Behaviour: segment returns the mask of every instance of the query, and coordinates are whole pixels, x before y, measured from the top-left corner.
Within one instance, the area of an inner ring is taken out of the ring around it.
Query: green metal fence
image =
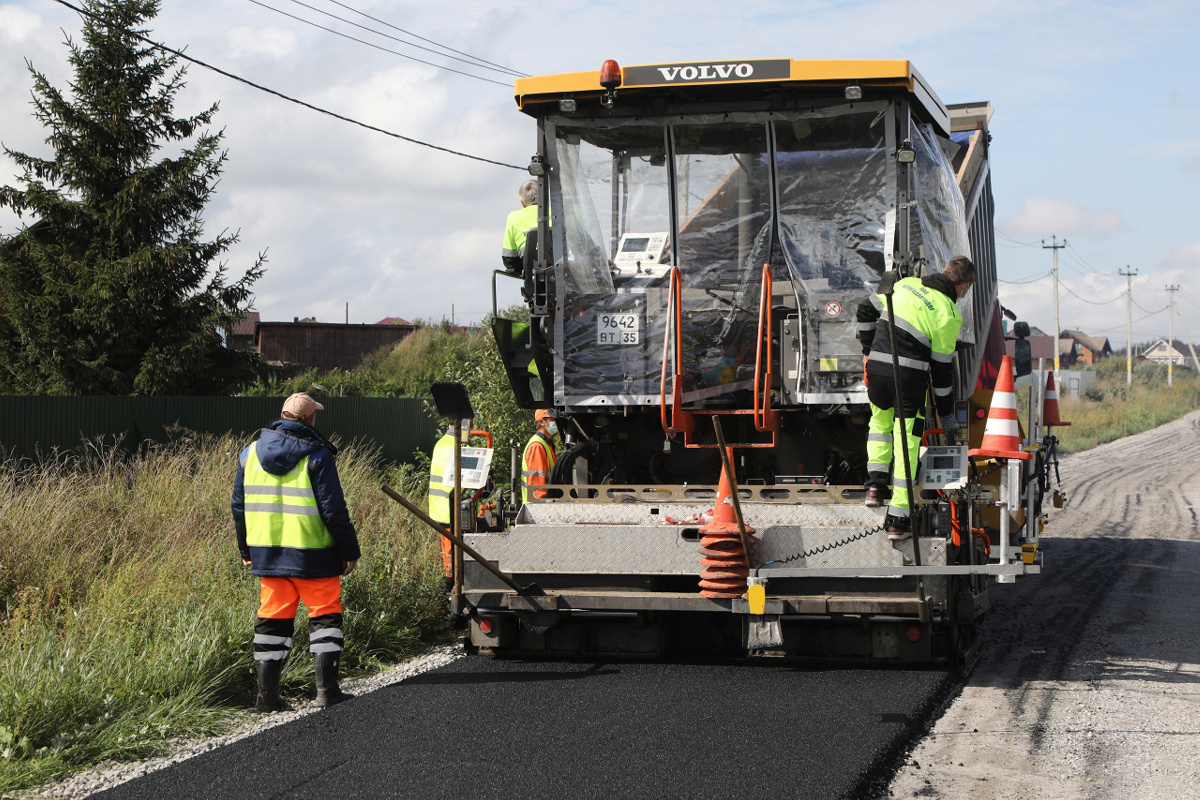
[[[165,442],[178,437],[180,428],[201,433],[248,435],[278,418],[284,398],[236,397],[29,396],[0,396],[0,455],[9,458],[39,458],[55,451],[78,451],[92,441],[108,447],[119,440],[121,447],[132,452],[144,441]],[[317,427],[326,436],[344,443],[359,442],[378,448],[385,464],[400,464],[411,460],[415,451],[430,452],[440,432],[439,422],[426,411],[424,400],[409,398],[320,398],[326,409],[318,414]]]

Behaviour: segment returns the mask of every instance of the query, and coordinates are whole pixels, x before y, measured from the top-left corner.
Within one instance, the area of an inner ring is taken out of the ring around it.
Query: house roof
[[[1054,340],[1052,336],[1043,336],[1030,335],[1026,340],[1030,342],[1031,350],[1031,357],[1036,360],[1040,358],[1050,360],[1054,359]],[[1072,339],[1059,338],[1059,354],[1060,358],[1074,354],[1076,346]],[[1007,355],[1014,356],[1015,348],[1014,339],[1006,339],[1005,344],[1005,351]]]
[[[1063,330],[1060,335],[1060,339],[1066,337],[1073,339],[1094,352],[1098,353],[1103,352],[1105,349],[1112,350],[1107,337],[1097,336],[1091,336],[1075,330]]]
[[[1174,351],[1179,354],[1190,357],[1191,352],[1187,343],[1179,340],[1173,340],[1171,346]],[[1158,340],[1144,351],[1143,355],[1147,354],[1161,347],[1168,347],[1166,338]]]
[[[260,323],[261,316],[259,312],[248,312],[244,319],[235,324],[232,330],[233,335],[255,336],[256,327]]]
[[[400,317],[386,317],[374,324],[378,325],[391,325],[395,324],[406,325],[411,325],[412,323]]]

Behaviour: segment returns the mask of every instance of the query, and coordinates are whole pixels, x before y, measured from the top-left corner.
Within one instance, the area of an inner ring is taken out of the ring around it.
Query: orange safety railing
[[[661,422],[664,432],[669,435],[680,433],[691,434],[691,416],[682,412],[682,345],[681,338],[682,322],[681,299],[681,275],[677,267],[672,267],[669,274],[668,304],[660,387],[660,408]],[[666,394],[668,363],[672,354],[672,343],[674,351],[672,382],[672,395],[669,415]]]
[[[764,264],[762,274],[755,368],[753,395],[753,416],[756,429],[761,432],[774,431],[777,425],[776,414],[771,405],[771,388],[773,384],[772,345],[773,324],[772,281],[769,264]],[[764,357],[764,338],[766,342],[765,351],[765,381],[762,380]],[[760,382],[762,387],[761,399],[759,392]]]

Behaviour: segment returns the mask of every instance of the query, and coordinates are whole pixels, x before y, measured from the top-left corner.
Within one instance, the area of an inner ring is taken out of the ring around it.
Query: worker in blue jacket
[[[261,581],[261,593],[253,649],[258,689],[255,710],[266,712],[292,709],[279,695],[280,678],[290,649],[299,602],[303,601],[308,609],[310,650],[314,657],[317,689],[316,705],[321,708],[353,697],[338,686],[338,667],[344,644],[341,578],[352,573],[360,556],[358,539],[346,505],[335,462],[337,450],[315,428],[316,412],[324,408],[305,393],[296,393],[285,401],[280,419],[268,426],[240,454],[231,504],[241,559]]]

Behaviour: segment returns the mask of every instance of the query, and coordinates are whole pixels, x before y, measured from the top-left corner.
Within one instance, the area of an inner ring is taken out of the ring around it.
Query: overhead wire
[[[1093,305],[1107,305],[1120,300],[1124,299],[1125,292],[1110,300],[1102,301],[1093,301],[1083,297],[1071,289],[1065,282],[1060,279],[1058,284],[1076,298],[1086,303]]]
[[[1035,276],[1023,279],[1011,280],[997,279],[999,283],[1010,284],[1025,284],[1035,282],[1050,276],[1050,272],[1046,271]]]
[[[529,77],[525,74],[513,69],[447,46],[433,40],[394,25],[336,0],[327,0],[333,4],[397,31],[434,45],[447,51],[473,59],[481,63],[510,73],[518,77]]]
[[[257,0],[248,0],[248,2],[302,23],[378,50],[392,54],[422,64],[474,79],[502,86],[509,87],[509,83],[500,81],[466,72],[409,55],[353,36],[290,13]]]
[[[498,166],[524,171],[524,167],[518,166],[455,150],[383,129],[314,105],[261,85],[212,65],[124,28],[119,28],[124,34],[141,41],[153,47],[266,93],[345,122],[394,138],[446,153]],[[117,27],[108,21],[96,14],[76,6],[64,0],[51,0],[108,27]]]
[[[321,9],[299,0],[288,0],[294,4],[373,34],[408,46],[462,63],[515,77],[525,77],[519,73],[506,67],[501,67],[477,60],[472,57],[462,58],[408,41],[392,35],[361,24]]]

